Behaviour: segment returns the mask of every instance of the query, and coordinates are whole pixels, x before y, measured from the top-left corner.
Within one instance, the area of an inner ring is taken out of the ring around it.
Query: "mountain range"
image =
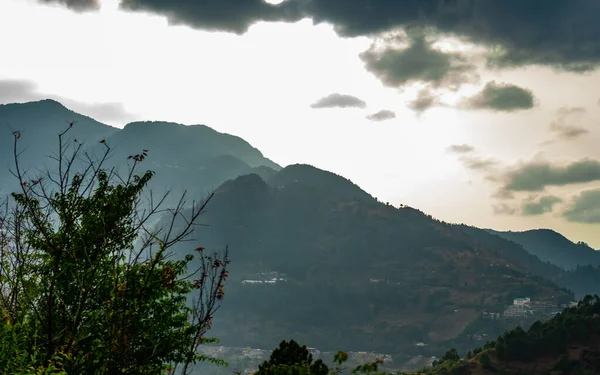
[[[20,132],[19,149],[25,151],[19,156],[23,169],[37,170],[52,167],[48,164],[53,161],[47,156],[57,154],[58,134],[67,129],[70,123],[74,124],[63,141],[83,144],[90,153],[101,154],[104,147],[98,142],[103,141],[113,149],[106,167],[125,165],[128,156],[140,153],[145,149],[150,150],[145,164],[157,174],[150,185],[154,192],[161,194],[169,190],[176,192],[187,189],[192,196],[206,195],[228,179],[249,173],[265,174],[281,169],[279,165],[264,157],[261,152],[239,137],[218,132],[204,125],[185,126],[180,124],[158,121],[129,123],[122,129],[115,128],[69,110],[57,101],[48,99],[36,102],[0,105],[0,165],[4,171],[14,167],[14,143],[12,132]],[[2,173],[0,179],[4,190],[15,189],[14,179],[10,174]]]
[[[74,121],[73,130],[69,135],[91,152],[98,152],[102,140],[114,149],[108,165],[122,166],[130,155],[149,149],[149,155],[142,167],[156,171],[151,187],[156,191],[187,189],[192,198],[199,199],[214,191],[215,195],[201,221],[209,226],[196,232],[197,243],[181,243],[178,249],[181,258],[197,245],[217,249],[229,245],[232,262],[226,297],[211,333],[230,345],[272,348],[281,340],[292,338],[322,349],[375,350],[404,356],[417,355],[434,355],[450,347],[471,347],[473,338],[480,334],[497,335],[518,323],[527,324],[529,319],[492,321],[485,319],[485,313],[502,311],[518,297],[529,297],[535,301],[559,305],[598,291],[600,253],[584,244],[575,244],[554,231],[502,232],[442,222],[410,206],[395,207],[381,202],[344,177],[303,164],[281,167],[241,138],[218,132],[204,125],[186,126],[169,122],[135,122],[118,129],[71,111],[56,101],[44,100],[37,102],[0,105],[0,167],[0,190],[6,194],[17,187],[8,171],[14,160],[12,132],[18,131],[25,151],[20,157],[23,165],[34,170],[46,168],[49,154],[56,150],[56,136]],[[276,283],[265,283],[275,277]]]

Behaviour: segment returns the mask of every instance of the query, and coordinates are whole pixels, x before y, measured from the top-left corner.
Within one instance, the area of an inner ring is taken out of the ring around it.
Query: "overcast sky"
[[[221,131],[241,136],[279,164],[307,163],[344,175],[381,200],[416,207],[442,220],[508,231],[547,227],[600,248],[600,75],[600,0],[289,0],[285,1],[241,0],[0,0],[0,103],[20,102],[49,97],[59,100],[69,108],[120,128],[132,120],[166,120],[190,124],[202,123]]]

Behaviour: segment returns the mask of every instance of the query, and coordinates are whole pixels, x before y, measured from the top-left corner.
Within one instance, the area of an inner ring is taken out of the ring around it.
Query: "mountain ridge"
[[[544,228],[521,231],[496,231],[492,229],[486,229],[487,231],[520,244],[530,253],[537,256],[541,259],[556,265],[566,270],[571,270],[575,269],[579,266],[600,266],[600,252],[590,247],[584,243],[574,243],[561,234],[553,230]]]
[[[516,297],[528,297],[554,304],[569,302],[574,296],[563,287],[567,284],[563,275],[574,275],[529,253],[519,244],[478,228],[444,223],[416,209],[405,206],[398,208],[382,203],[347,178],[306,164],[293,164],[282,168],[241,138],[218,132],[204,125],[189,126],[161,121],[137,121],[121,130],[96,122],[99,132],[84,133],[80,140],[100,150],[99,134],[106,131],[105,142],[115,147],[110,163],[121,165],[129,156],[148,148],[149,156],[139,168],[155,170],[156,174],[149,187],[158,190],[178,185],[189,190],[194,198],[206,196],[209,191],[216,192],[201,220],[210,226],[209,230],[199,230],[200,240],[196,245],[216,249],[229,245],[232,258],[230,287],[214,331],[224,342],[272,348],[281,339],[293,337],[315,345],[337,349],[344,347],[386,351],[408,355],[434,355],[451,344],[467,346],[472,335],[486,329],[493,333],[513,323],[503,321],[492,327],[483,316],[483,311],[502,312]],[[23,127],[43,125],[45,106],[62,113],[61,117],[53,114],[51,131],[36,133],[34,163],[43,157],[51,132],[64,130],[74,112],[50,102],[34,105],[36,124],[25,123],[29,115],[22,115]],[[286,282],[264,287],[242,283],[246,279],[272,272],[285,275]],[[179,247],[179,254],[184,257],[194,246],[187,242]],[[584,270],[589,277],[596,277],[597,270]],[[428,347],[415,347],[414,342],[428,342]],[[85,131],[76,125],[74,131]]]

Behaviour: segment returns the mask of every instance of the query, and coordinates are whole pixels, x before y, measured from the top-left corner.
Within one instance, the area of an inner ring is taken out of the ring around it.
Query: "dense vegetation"
[[[496,340],[486,342],[483,348],[479,347],[467,353],[462,360],[456,349],[450,349],[431,366],[423,369],[416,374],[445,375],[497,374],[515,375],[555,374],[591,375],[600,372],[600,296],[587,296],[574,307],[568,308],[546,322],[537,321],[527,330],[517,327],[499,336]],[[322,370],[311,367],[312,359],[305,347],[300,347],[293,340],[289,343],[284,341],[280,345],[279,349],[274,351],[270,359],[262,364],[257,374],[263,375],[280,374],[312,375],[321,374]],[[386,374],[377,369],[382,362],[378,360],[358,366],[349,372],[355,374]],[[335,358],[335,362],[340,365],[348,359],[347,353],[339,352]],[[330,368],[330,373],[343,371],[340,367]]]
[[[477,348],[466,354],[465,359],[461,360],[455,351],[448,352],[432,368],[424,369],[422,373],[434,375],[466,374],[477,373],[481,370],[489,370],[493,373],[514,374],[544,374],[554,370],[564,374],[597,374],[600,370],[600,297],[588,295],[574,307],[570,307],[546,322],[537,321],[528,330],[518,327],[506,332],[493,341],[486,342],[483,348]]]
[[[453,345],[451,340],[465,341],[465,345],[473,345],[461,332],[478,319],[483,310],[500,312],[517,297],[528,296],[534,299],[559,304],[573,300],[573,295],[547,280],[538,277],[503,252],[503,245],[512,245],[515,251],[530,257],[520,246],[480,230],[484,236],[480,241],[461,227],[441,223],[412,208],[395,208],[365,197],[345,180],[331,176],[327,185],[314,183],[314,176],[323,172],[307,166],[289,166],[279,172],[286,178],[266,181],[256,175],[243,176],[225,183],[217,190],[204,219],[211,225],[202,237],[203,243],[215,248],[230,243],[235,260],[229,293],[213,332],[227,345],[268,348],[291,336],[327,352],[339,349],[358,351],[371,350],[396,356],[433,355]],[[256,278],[256,273],[268,273],[273,271],[286,274],[286,282],[269,285],[242,284],[243,280]],[[420,342],[428,343],[425,347],[414,345]]]
[[[0,217],[0,374],[156,374],[175,373],[188,374],[193,364],[206,358],[197,354],[198,346],[207,341],[205,335],[222,300],[229,261],[227,253],[210,252],[200,247],[196,248],[197,256],[189,255],[180,260],[172,259],[172,247],[190,234],[203,206],[194,208],[186,219],[187,225],[179,230],[155,231],[150,224],[154,216],[165,212],[160,199],[143,204],[142,193],[153,175],[151,171],[138,175],[135,168],[146,158],[146,151],[129,157],[131,169],[123,178],[102,167],[111,149],[102,141],[106,151],[96,160],[75,143],[64,142],[65,131],[58,138],[57,169],[37,176],[28,176],[19,163],[21,132],[14,131],[15,174],[22,189],[5,203],[5,212]],[[76,172],[74,163],[79,157],[87,160],[87,168]],[[171,211],[171,221],[182,215],[183,199],[181,204]],[[188,270],[188,266],[195,257],[198,267]]]

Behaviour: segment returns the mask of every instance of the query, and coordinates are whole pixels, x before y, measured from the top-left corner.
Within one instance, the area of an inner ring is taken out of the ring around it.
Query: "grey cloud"
[[[514,195],[513,192],[503,189],[499,189],[499,190],[495,192],[492,196],[494,198],[502,200],[507,200],[514,199]],[[497,182],[496,180],[492,178],[488,178],[488,180],[495,182]]]
[[[274,6],[262,0],[199,0],[195,1],[185,0],[122,0],[120,5],[121,9],[132,11],[147,11],[165,15],[171,24],[185,24],[200,29],[220,31],[242,34],[246,32],[251,25],[259,21],[279,21],[294,22],[302,19],[305,15],[298,6],[304,1],[290,0]]]
[[[38,0],[39,2],[44,3],[56,3],[67,7],[75,11],[80,12],[96,10],[100,9],[100,4],[98,0]]]
[[[493,212],[496,215],[514,215],[518,212],[517,208],[511,206],[505,203],[500,203],[492,206]]]
[[[311,108],[319,109],[322,108],[366,108],[366,102],[354,96],[341,94],[337,93],[333,93],[316,101],[315,103],[311,104]]]
[[[576,124],[581,120],[582,115],[587,111],[581,107],[563,107],[558,110],[558,118],[550,123],[550,130],[557,133],[558,137],[565,140],[572,140],[588,133],[588,130]]]
[[[590,132],[583,127],[572,125],[566,124],[562,122],[558,121],[553,121],[550,126],[550,129],[558,134],[559,137],[566,140],[571,140],[579,137]]]
[[[582,107],[571,107],[565,106],[558,109],[557,112],[560,116],[577,115],[578,115],[582,114],[586,112],[586,109]]]
[[[467,62],[463,56],[457,53],[445,53],[432,47],[430,43],[426,40],[424,35],[416,35],[411,37],[410,46],[403,49],[398,49],[394,47],[387,47],[382,51],[378,51],[373,47],[359,55],[365,63],[366,69],[374,74],[386,87],[399,87],[412,82],[419,81],[429,83],[436,87],[444,86],[457,87],[464,83],[478,81],[474,66]]]
[[[36,89],[36,85],[32,82],[21,80],[0,80],[0,103],[22,102],[26,101],[30,101],[34,95]]]
[[[366,116],[366,118],[372,121],[383,121],[395,118],[396,117],[395,112],[388,110],[381,110],[377,112]]]
[[[123,125],[138,119],[136,116],[128,112],[122,103],[112,102],[89,103],[81,102],[63,97],[53,96],[48,97],[62,103],[66,107],[74,111],[93,118],[99,121],[107,123],[117,123]]]
[[[563,212],[563,216],[568,222],[589,223],[600,223],[600,189],[594,189],[581,192],[571,203],[569,207]]]
[[[304,17],[312,18],[315,23],[327,22],[333,25],[341,36],[356,36],[373,35],[411,25],[416,23],[432,27],[438,31],[464,37],[473,42],[494,48],[488,59],[489,65],[502,67],[537,64],[578,72],[594,69],[600,63],[600,23],[596,21],[600,10],[600,1],[594,0],[403,0],[288,0],[275,8],[260,0],[207,0],[199,1],[177,0],[122,0],[122,7],[129,10],[150,11],[166,15],[172,22],[182,22],[194,27],[243,33],[254,21],[294,21]]]
[[[535,99],[531,90],[522,88],[515,85],[503,83],[498,83],[491,81],[486,84],[482,91],[472,97],[466,99],[458,106],[467,109],[487,109],[508,112],[529,109],[534,107]]]
[[[449,146],[447,150],[450,152],[456,153],[460,153],[460,154],[464,153],[468,153],[474,151],[474,147],[470,145],[465,144],[462,144],[458,145],[453,145]]]
[[[499,163],[495,159],[487,159],[477,156],[468,156],[464,155],[466,156],[461,157],[461,160],[466,167],[473,170],[480,171],[488,171]]]
[[[539,200],[533,201],[524,202],[522,206],[522,214],[527,216],[540,215],[548,212],[552,212],[554,205],[563,201],[561,199],[555,196],[550,195],[548,196],[543,196],[538,199]]]
[[[443,104],[439,99],[439,96],[434,94],[431,90],[427,89],[422,89],[418,94],[416,98],[408,103],[408,107],[420,114],[433,107],[438,106]]]
[[[584,159],[565,166],[556,166],[552,165],[547,162],[538,162],[526,164],[508,173],[505,177],[506,182],[503,189],[514,191],[541,191],[547,186],[562,186],[570,184],[590,182],[600,180],[600,162],[588,159]]]
[[[115,122],[123,124],[137,119],[133,114],[129,113],[121,103],[111,102],[87,103],[55,95],[47,95],[39,92],[36,85],[32,82],[24,80],[0,80],[0,103],[26,102],[44,99],[52,99],[57,101],[74,111],[91,117],[99,121],[111,123]]]

